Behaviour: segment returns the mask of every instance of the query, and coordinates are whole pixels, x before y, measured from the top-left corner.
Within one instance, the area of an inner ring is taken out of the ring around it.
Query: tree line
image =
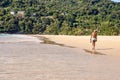
[[[113,2],[110,0],[0,0],[0,32],[3,33],[16,33],[35,34],[55,34],[60,35],[58,34],[65,35],[88,35],[95,29],[99,30],[98,34],[103,35],[119,35],[120,33],[120,3],[118,2]],[[23,11],[23,14],[18,14],[19,11]],[[10,13],[13,12],[14,12],[14,14]]]

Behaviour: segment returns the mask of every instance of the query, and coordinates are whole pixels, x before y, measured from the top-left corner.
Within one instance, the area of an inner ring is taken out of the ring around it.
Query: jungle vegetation
[[[69,35],[88,35],[95,29],[99,30],[98,31],[98,34],[103,35],[119,35],[120,33],[120,3],[118,2],[114,2],[110,0],[0,0],[0,32],[3,33],[14,33],[33,34],[42,34]]]

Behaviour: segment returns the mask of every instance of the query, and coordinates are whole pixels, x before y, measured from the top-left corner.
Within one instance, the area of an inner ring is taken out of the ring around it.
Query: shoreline
[[[89,40],[90,38],[90,36],[76,36],[62,35],[31,35],[34,37],[38,37],[36,38],[43,37],[44,37],[48,39],[53,42],[55,42],[50,44],[52,44],[56,43],[57,44],[64,45],[69,47],[69,46],[80,49],[81,51],[81,49],[85,51],[86,52],[85,50],[87,50],[91,51],[92,46]],[[120,41],[120,36],[98,36],[98,41],[96,43],[96,52],[97,52],[107,55],[119,56],[118,55],[120,56],[120,52],[119,54],[120,48],[119,49]]]
[[[90,42],[90,36],[81,36],[65,35],[41,35],[37,34],[33,35],[31,34],[25,35],[27,34],[14,35],[13,33],[13,38],[16,37],[17,37],[19,38],[12,41],[12,42],[16,42],[31,41],[39,42],[45,44],[50,44],[57,45],[65,47],[76,48],[79,50],[79,49],[84,51],[88,53],[93,53],[97,54],[98,53],[106,55],[119,56],[120,56],[120,46],[119,48],[120,42],[120,36],[102,36],[98,35],[98,41],[96,43],[96,50],[94,51],[92,51],[92,46]],[[10,38],[10,40],[7,42],[11,42],[11,40]],[[22,39],[23,38],[25,39]]]

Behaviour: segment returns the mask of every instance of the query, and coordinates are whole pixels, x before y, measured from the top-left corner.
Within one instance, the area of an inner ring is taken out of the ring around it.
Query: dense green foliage
[[[90,34],[93,29],[98,29],[100,35],[116,35],[120,34],[120,3],[116,3],[111,1],[112,0],[0,0],[0,32],[15,33],[27,33],[32,34],[30,33],[37,34],[57,34],[76,35],[86,35]],[[24,11],[24,15],[22,16],[18,15],[18,11]],[[11,14],[10,12],[14,10],[15,14]]]

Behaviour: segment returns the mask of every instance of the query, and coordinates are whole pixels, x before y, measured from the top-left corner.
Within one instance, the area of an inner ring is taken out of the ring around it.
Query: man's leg
[[[95,50],[95,41],[92,41],[92,46],[93,46],[92,50]]]

